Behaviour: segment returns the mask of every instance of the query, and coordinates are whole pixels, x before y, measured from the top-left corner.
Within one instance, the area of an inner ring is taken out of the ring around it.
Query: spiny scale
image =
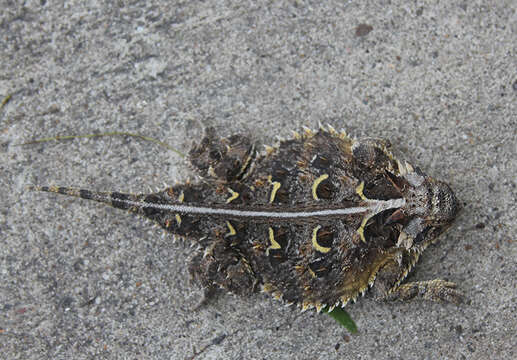
[[[201,182],[178,184],[155,193],[134,195],[115,192],[97,192],[62,187],[30,186],[30,190],[45,191],[78,197],[103,203],[141,215],[154,221],[174,236],[189,238],[197,245],[189,266],[190,274],[205,288],[220,287],[240,295],[248,295],[261,290],[289,304],[296,304],[304,310],[315,307],[318,312],[327,305],[331,308],[346,304],[371,287],[377,299],[394,298],[407,299],[417,296],[430,300],[458,302],[462,296],[451,283],[440,280],[400,285],[417,260],[421,252],[443,232],[453,220],[459,207],[457,200],[448,186],[424,174],[420,169],[393,155],[388,141],[370,139],[353,140],[331,128],[315,132],[307,128],[294,133],[294,139],[282,140],[276,147],[267,147],[264,154],[256,154],[255,145],[247,136],[239,135],[221,138],[209,127],[204,138],[190,150],[189,162],[202,178]]]

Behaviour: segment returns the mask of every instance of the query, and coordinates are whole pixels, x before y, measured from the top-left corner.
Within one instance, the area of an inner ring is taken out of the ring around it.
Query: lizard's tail
[[[107,204],[120,209],[134,211],[141,207],[137,204],[142,201],[142,195],[137,195],[114,192],[99,192],[82,189],[71,188],[69,187],[47,186],[36,186],[32,185],[27,187],[27,190],[32,191],[39,191],[56,193],[69,196],[78,197],[84,199],[91,200]]]

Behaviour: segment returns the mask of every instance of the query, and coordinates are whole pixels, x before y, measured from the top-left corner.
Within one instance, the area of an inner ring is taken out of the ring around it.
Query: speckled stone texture
[[[0,350],[7,359],[131,358],[140,359],[503,359],[516,357],[517,197],[517,2],[511,1],[384,2],[256,1],[117,1],[40,1],[0,1],[0,100],[12,96],[0,110]],[[315,128],[319,121],[347,130],[351,135],[388,138],[431,174],[450,183],[464,205],[464,211],[440,242],[426,251],[410,281],[442,277],[459,284],[471,302],[460,306],[420,302],[379,304],[368,297],[346,308],[360,329],[353,337],[328,316],[287,308],[265,296],[245,299],[223,294],[198,311],[191,310],[202,294],[188,279],[185,259],[192,253],[190,247],[170,240],[151,224],[117,210],[82,201],[24,191],[26,184],[72,185],[96,190],[147,191],[194,176],[179,156],[153,143],[122,137],[53,142],[21,147],[15,145],[40,137],[112,131],[131,131],[157,138],[184,152],[202,135],[204,126],[215,126],[222,135],[244,130],[265,145],[303,125]]]

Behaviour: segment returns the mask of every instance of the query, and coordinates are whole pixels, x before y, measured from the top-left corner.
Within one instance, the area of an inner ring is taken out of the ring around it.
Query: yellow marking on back
[[[237,234],[236,230],[235,229],[228,220],[227,222],[226,220],[226,224],[229,230],[229,234],[228,232],[225,236],[232,236]]]
[[[273,189],[272,189],[269,201],[269,203],[273,203],[274,200],[277,192],[280,188],[281,187],[281,183],[279,182],[273,182],[272,179],[271,174],[268,178],[268,181],[273,184]]]
[[[364,188],[364,181],[363,181],[355,188],[356,192],[360,197],[363,200],[367,200],[367,199],[363,192]]]
[[[319,200],[318,196],[317,195],[317,189],[321,182],[327,179],[330,176],[327,174],[323,174],[315,180],[312,186],[312,195],[315,200]]]
[[[237,192],[236,192],[230,188],[226,189],[229,191],[231,195],[226,201],[227,204],[236,199],[241,195]]]
[[[179,196],[178,199],[179,202],[182,203],[184,202],[184,192],[182,191]]]
[[[312,240],[312,244],[314,248],[318,251],[322,253],[327,253],[332,249],[329,247],[324,247],[318,244],[317,239],[317,233],[321,228],[320,224],[313,229]]]
[[[270,227],[268,228],[269,236],[269,240],[271,245],[266,249],[266,255],[269,256],[269,250],[272,250],[281,249],[281,245],[275,240],[274,235],[274,230]]]
[[[357,232],[359,235],[362,242],[366,243],[366,238],[365,240],[364,232],[366,225],[368,221],[371,217],[372,216],[365,216]]]
[[[314,271],[309,267],[307,268],[312,277],[312,278],[316,278],[317,277]]]
[[[364,235],[364,231],[368,221],[372,216],[372,215],[367,214],[362,221],[362,222],[357,232],[359,235],[362,242],[366,243],[366,240]],[[355,188],[356,192],[360,197],[360,198],[365,201],[369,199],[364,195],[363,190],[364,192],[364,181],[363,181]]]
[[[178,214],[176,214],[175,217],[176,221],[178,225],[178,228],[181,224],[182,220],[180,215]]]

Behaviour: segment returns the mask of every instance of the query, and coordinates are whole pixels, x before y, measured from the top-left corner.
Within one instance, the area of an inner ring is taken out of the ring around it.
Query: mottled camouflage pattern
[[[264,154],[257,154],[253,142],[243,134],[220,139],[210,127],[201,142],[193,146],[189,154],[190,163],[201,177],[199,182],[174,186],[157,193],[135,195],[116,193],[101,193],[57,187],[34,187],[34,189],[71,195],[102,202],[137,213],[155,221],[168,232],[195,241],[198,249],[190,261],[190,274],[206,289],[220,287],[240,295],[249,295],[261,289],[291,304],[297,304],[303,309],[314,307],[319,311],[324,306],[344,305],[370,288],[377,299],[409,299],[418,297],[435,301],[460,302],[461,295],[450,282],[435,280],[401,284],[424,249],[438,237],[453,221],[459,209],[459,204],[450,188],[444,183],[433,179],[403,160],[393,155],[389,142],[376,139],[355,140],[330,128],[313,132],[307,129],[301,134],[295,133],[293,139],[282,141],[274,148],[268,147]],[[181,209],[152,206],[154,204],[187,206]],[[199,213],[191,212],[192,208],[200,208]],[[219,214],[220,209],[233,210]],[[202,213],[208,209],[214,209],[212,213]]]

